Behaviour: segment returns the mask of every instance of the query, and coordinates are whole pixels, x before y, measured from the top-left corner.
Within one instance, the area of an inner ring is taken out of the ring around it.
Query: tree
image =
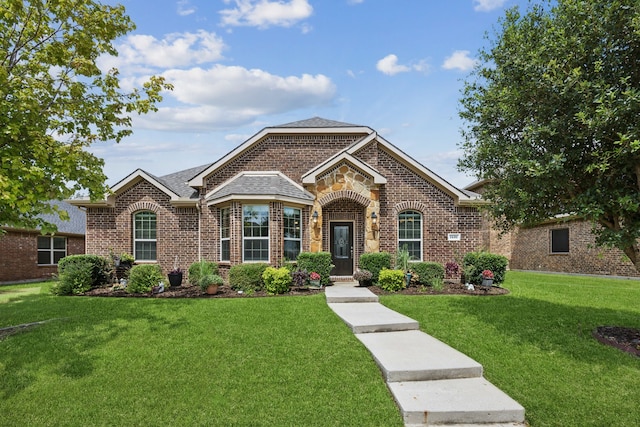
[[[87,190],[93,199],[103,198],[107,191],[103,160],[86,151],[93,142],[113,140],[118,142],[131,133],[131,113],[141,114],[156,110],[155,104],[161,101],[160,90],[172,88],[161,78],[152,77],[139,89],[125,91],[120,88],[117,69],[102,72],[95,63],[100,55],[117,55],[112,41],[136,28],[121,6],[107,6],[91,0],[0,0],[0,225],[31,228],[42,227],[43,231],[55,231],[55,227],[38,218],[40,213],[52,213],[56,209],[46,201],[67,198],[80,190]],[[67,213],[58,212],[63,219]]]
[[[499,228],[507,230],[517,226],[534,224],[562,214],[576,215],[592,222],[597,245],[621,248],[640,272],[639,240],[640,234],[640,66],[640,2],[633,0],[588,1],[578,0],[557,0],[552,8],[548,2],[532,6],[523,15],[515,7],[507,12],[493,38],[488,35],[489,47],[480,51],[478,65],[466,82],[462,93],[460,114],[465,123],[459,169],[472,172],[487,183],[483,196],[491,202],[487,207]]]

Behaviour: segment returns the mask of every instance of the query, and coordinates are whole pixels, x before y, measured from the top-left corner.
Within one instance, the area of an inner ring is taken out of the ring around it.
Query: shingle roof
[[[63,201],[50,201],[49,204],[56,205],[61,209],[67,212],[69,216],[69,221],[64,221],[59,218],[57,214],[41,214],[39,217],[50,223],[55,224],[58,229],[58,233],[63,233],[83,235],[85,234],[86,226],[86,214],[84,210]]]
[[[270,127],[268,128],[329,128],[352,127],[362,127],[364,126],[335,121],[326,119],[319,117],[314,117],[309,119],[308,119]]]
[[[205,169],[210,166],[210,164],[206,164],[159,177],[153,177],[156,179],[181,197],[198,198],[198,192],[188,185],[188,181],[192,178],[197,175]]]
[[[233,196],[248,196],[281,197],[313,202],[314,196],[295,184],[280,173],[274,172],[250,172],[240,174],[226,183],[208,196],[207,201],[212,202]]]

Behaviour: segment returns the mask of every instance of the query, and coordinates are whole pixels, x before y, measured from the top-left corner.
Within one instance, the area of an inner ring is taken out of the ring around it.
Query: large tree
[[[91,198],[103,198],[107,190],[102,160],[86,151],[96,141],[120,140],[131,133],[131,114],[153,111],[163,89],[171,89],[161,78],[151,77],[141,88],[127,91],[120,88],[117,69],[102,72],[95,63],[100,55],[118,55],[111,42],[136,28],[121,6],[108,6],[92,0],[0,0],[0,225],[51,230],[56,229],[37,217],[42,213],[51,213],[54,208],[46,201],[67,198],[79,190],[89,191]]]
[[[640,2],[636,0],[587,1],[583,0],[558,0],[531,6],[524,14],[511,8],[500,22],[499,28],[487,37],[489,46],[480,51],[478,66],[465,83],[461,103],[461,116],[465,122],[462,146],[464,153],[458,165],[461,170],[473,173],[486,182],[484,197],[491,202],[488,207],[498,226],[507,231],[515,226],[533,224],[560,215],[574,215],[592,221],[598,245],[620,248],[640,271],[640,256],[638,242],[640,235]]]

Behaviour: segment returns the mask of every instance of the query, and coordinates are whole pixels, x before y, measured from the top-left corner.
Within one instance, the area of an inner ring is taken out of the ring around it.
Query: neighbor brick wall
[[[0,283],[27,281],[43,279],[50,279],[57,271],[57,265],[41,266],[37,265],[37,237],[41,235],[38,231],[16,231],[8,229],[6,234],[0,236]],[[85,249],[85,239],[81,236],[66,236],[62,234],[55,234],[60,237],[66,237],[67,241],[67,255],[72,255],[83,254]]]
[[[574,273],[639,277],[640,275],[632,264],[619,249],[595,248],[595,239],[591,231],[591,224],[585,221],[575,220],[573,221],[547,224],[536,227],[519,229],[512,237],[512,253],[510,265],[512,269]],[[569,254],[550,254],[550,229],[569,228]]]

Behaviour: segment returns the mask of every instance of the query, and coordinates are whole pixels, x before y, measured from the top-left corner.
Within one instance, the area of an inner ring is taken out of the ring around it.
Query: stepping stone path
[[[343,284],[327,287],[325,291],[328,305],[349,327],[370,352],[381,370],[385,380],[402,414],[405,426],[410,427],[441,425],[462,427],[480,425],[486,427],[525,426],[524,408],[482,376],[483,368],[479,363],[442,342],[419,330],[418,322],[387,308],[378,302],[378,297],[366,288],[359,288],[354,284]]]

